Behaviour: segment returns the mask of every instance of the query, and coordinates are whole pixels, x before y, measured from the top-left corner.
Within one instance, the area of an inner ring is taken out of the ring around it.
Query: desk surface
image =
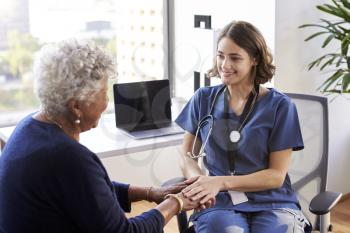
[[[128,136],[120,130],[116,128],[114,118],[114,114],[104,114],[101,119],[98,127],[90,130],[81,134],[80,135],[80,143],[84,145],[99,156],[101,158],[105,158],[113,156],[117,156],[122,155],[150,150],[172,146],[180,145],[183,140],[183,134],[172,135],[168,136],[156,137],[147,139],[135,140]],[[13,131],[15,127],[10,127],[0,128],[0,138],[5,144]]]

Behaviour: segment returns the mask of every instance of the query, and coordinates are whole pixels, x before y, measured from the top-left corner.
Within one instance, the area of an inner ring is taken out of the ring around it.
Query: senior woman
[[[79,143],[79,137],[80,133],[96,127],[103,111],[106,109],[108,100],[107,93],[107,79],[114,74],[114,66],[111,58],[101,49],[94,45],[73,40],[69,40],[58,44],[44,47],[37,58],[34,67],[37,94],[41,103],[41,110],[28,116],[19,123],[5,147],[0,160],[0,232],[5,233],[57,232],[61,233],[78,232],[162,232],[163,226],[182,209],[187,210],[197,207],[197,203],[188,200],[181,193],[171,194],[163,201],[166,194],[179,192],[184,186],[180,185],[164,188],[154,188],[138,187],[115,182],[111,182],[104,167],[98,157],[88,149]],[[153,209],[133,218],[127,219],[124,212],[130,210],[130,201],[149,200],[160,204]]]

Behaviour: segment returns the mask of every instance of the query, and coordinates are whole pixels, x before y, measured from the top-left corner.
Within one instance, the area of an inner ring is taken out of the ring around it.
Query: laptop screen
[[[122,128],[129,131],[140,129],[148,129],[161,127],[171,122],[171,108],[170,93],[169,80],[151,80],[153,81],[148,81],[128,83],[113,84],[115,113],[116,121],[116,125],[118,128]]]

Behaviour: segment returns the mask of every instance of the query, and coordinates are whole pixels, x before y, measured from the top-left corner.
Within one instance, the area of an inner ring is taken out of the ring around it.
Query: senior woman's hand
[[[158,204],[162,202],[167,194],[176,194],[182,191],[188,185],[184,182],[180,182],[175,184],[163,187],[158,187],[160,188],[155,187],[151,187],[151,189],[149,192],[149,200]]]
[[[178,193],[177,195],[181,200],[182,198],[183,203],[183,207],[182,209],[183,211],[187,211],[195,209],[198,209],[200,205],[199,202],[199,200],[194,201],[189,198],[185,197],[182,192]]]

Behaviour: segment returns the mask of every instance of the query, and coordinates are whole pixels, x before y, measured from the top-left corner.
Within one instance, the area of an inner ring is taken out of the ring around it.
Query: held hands
[[[183,192],[180,192],[190,184],[194,182],[195,181],[191,181],[193,178],[186,180],[186,181],[163,187],[150,187],[147,191],[148,195],[147,196],[148,201],[155,202],[158,204],[162,202],[167,194],[176,194],[176,196],[180,198],[183,202],[183,209],[181,210],[185,210],[185,211],[194,209],[199,210],[211,207],[215,204],[215,198],[213,198],[206,202],[200,203],[200,199],[196,200],[193,200],[185,196]]]
[[[218,177],[202,176],[197,176],[189,179],[184,182],[184,183],[188,185],[187,187],[182,190],[183,195],[193,201],[199,201],[199,209],[207,208],[213,205],[215,205],[215,197],[218,193],[220,190],[221,186],[221,182],[218,182]]]
[[[177,193],[179,194],[170,194],[166,196],[166,198],[170,198],[170,197],[174,198],[178,201],[179,207],[179,209],[177,213],[178,214],[182,211],[186,211],[194,209],[199,210],[203,209],[204,208],[209,208],[212,204],[212,202],[210,201],[202,205],[198,202],[201,200],[198,200],[194,201],[189,198],[185,197],[182,192]]]
[[[185,197],[182,192],[179,192],[179,193],[175,195],[180,198],[183,202],[182,210],[185,211],[186,211],[198,208],[199,204],[199,201],[194,201],[190,199]]]
[[[184,182],[179,182],[181,183],[178,183],[168,186],[156,188],[157,187],[150,187],[150,190],[148,190],[148,201],[154,202],[158,204],[162,202],[167,194],[176,194],[178,193],[188,185]]]

